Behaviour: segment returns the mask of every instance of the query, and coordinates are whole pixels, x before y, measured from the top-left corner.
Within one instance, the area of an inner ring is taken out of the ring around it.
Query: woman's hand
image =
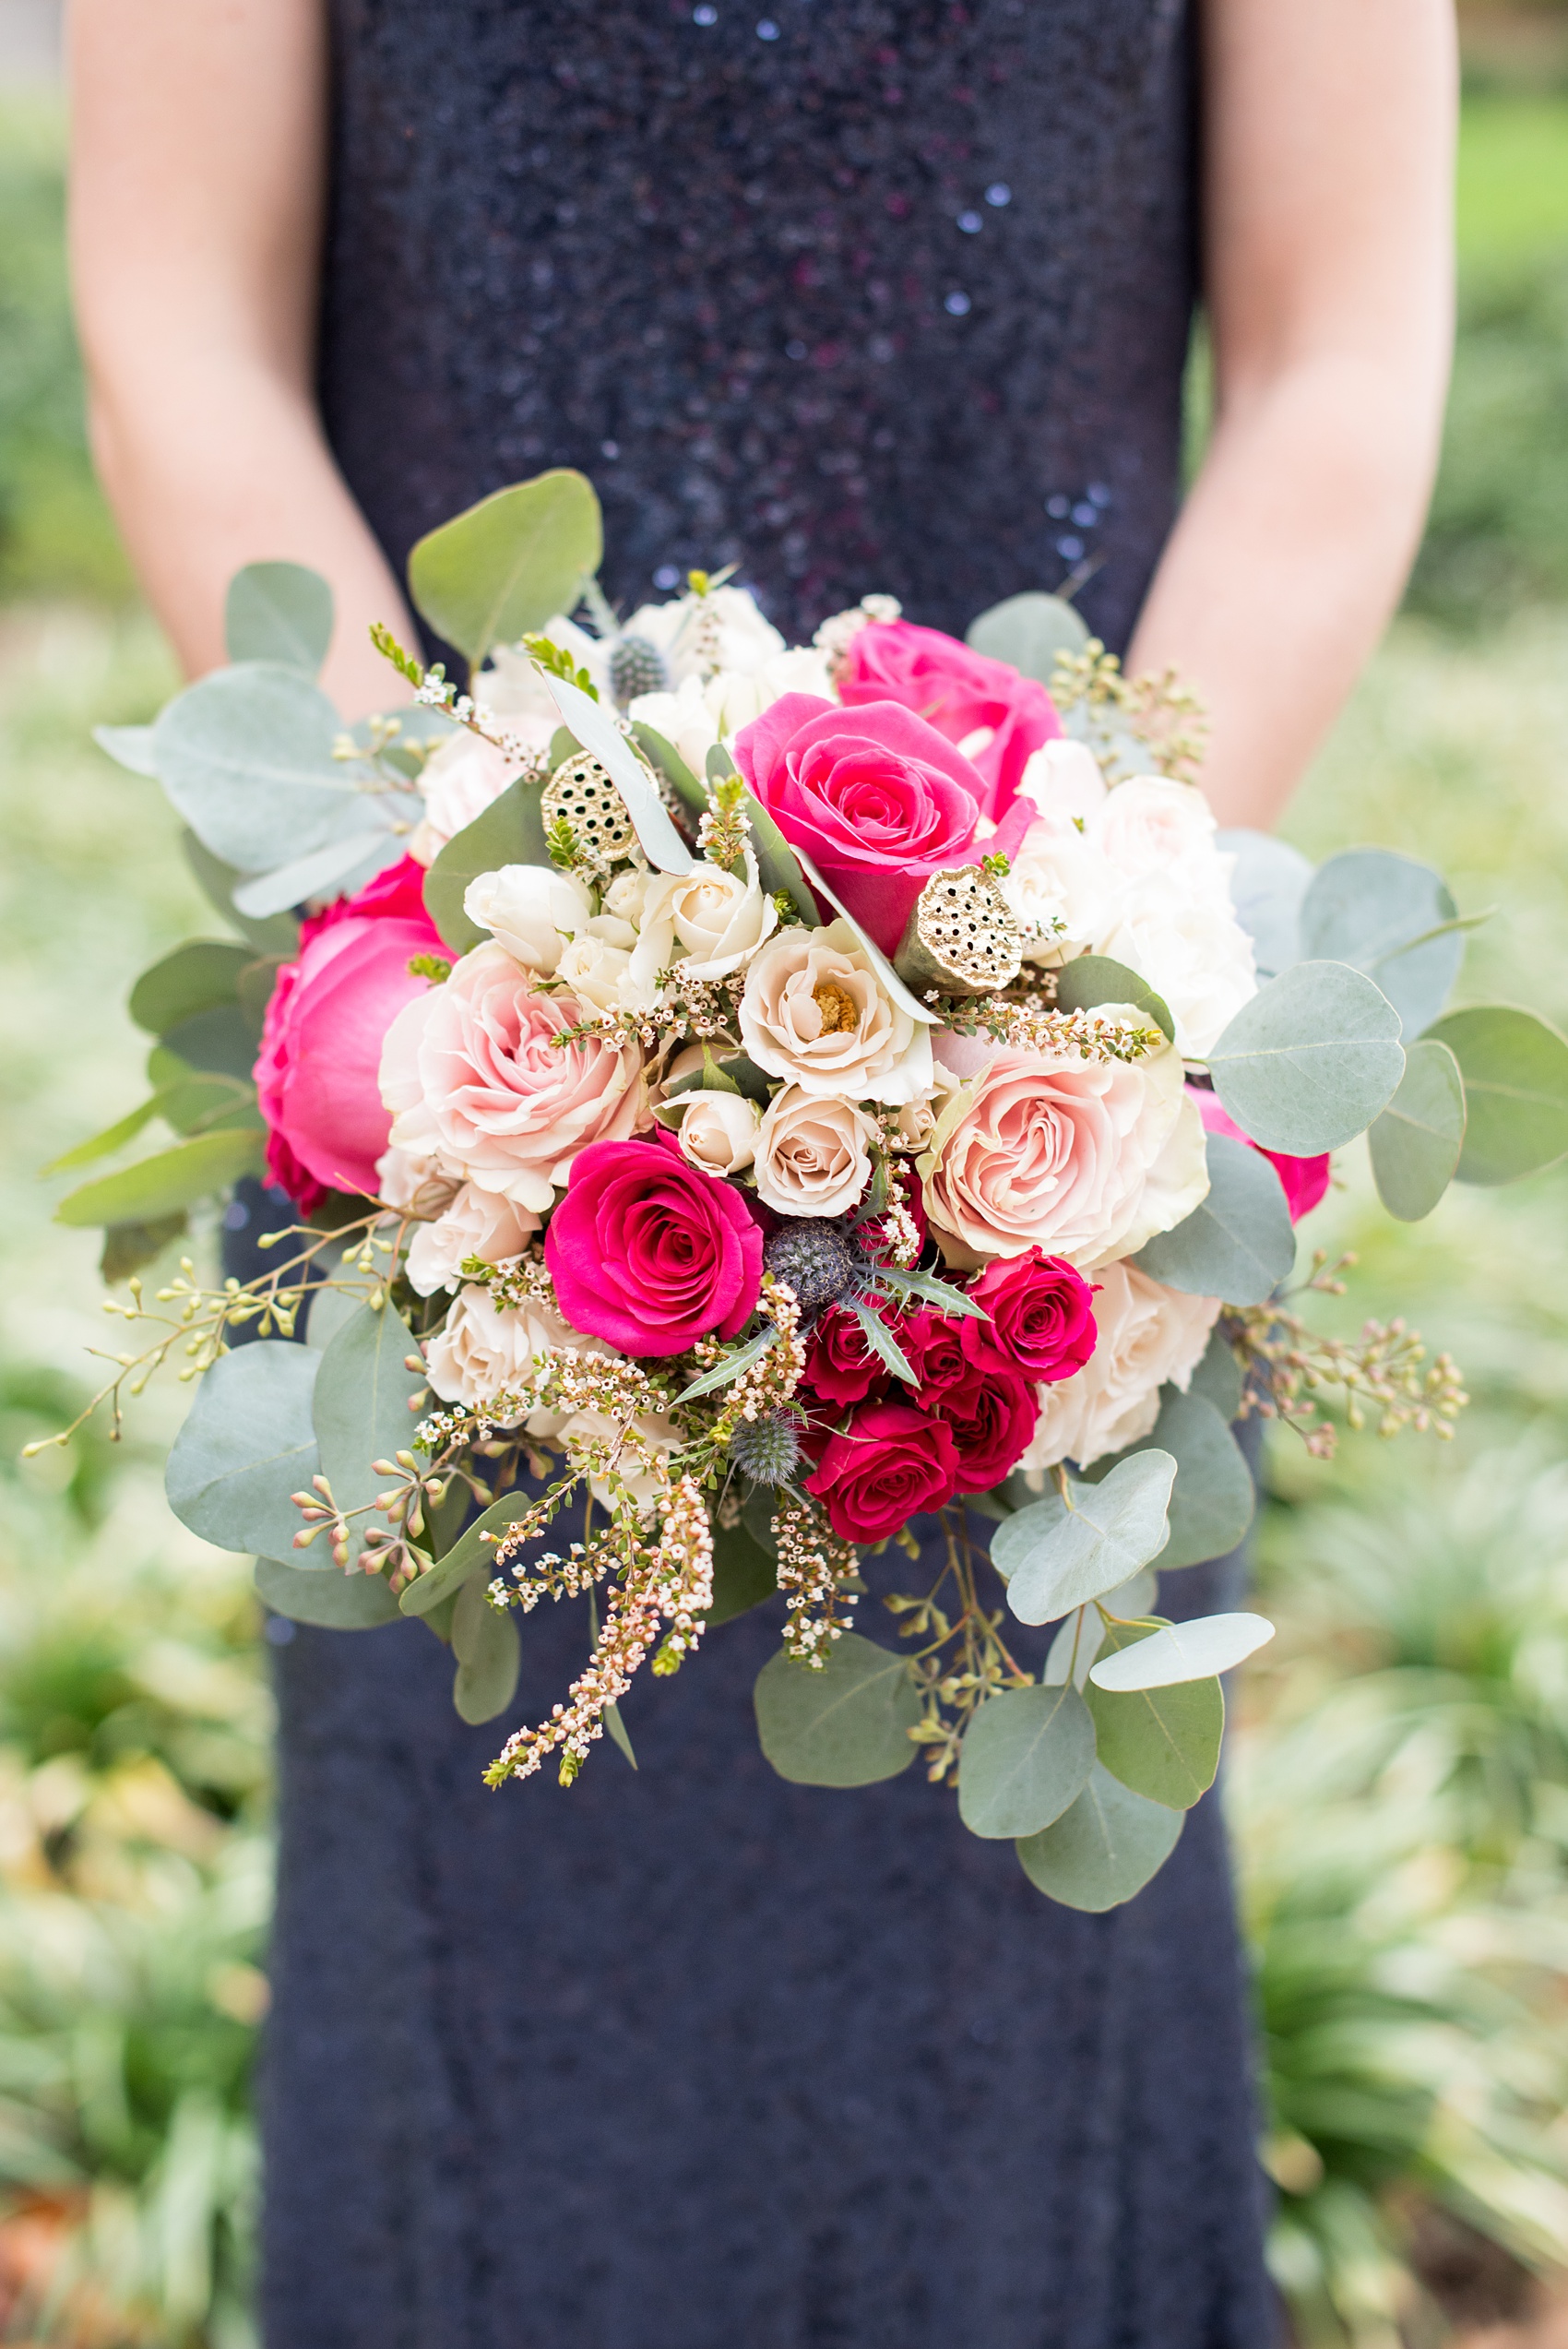
[[[314,386],[315,334],[325,180],[327,39],[322,0],[74,0],[68,17],[74,156],[69,233],[77,309],[88,376],[91,439],[99,471],[137,572],[189,674],[223,662],[223,594],[232,573],[251,560],[294,559],[326,574],[337,596],[337,624],[323,682],[349,718],[406,699],[408,688],[369,646],[367,627],[376,618],[414,641],[398,586],[337,470],[318,420]]]
[[[1208,703],[1213,733],[1205,784],[1222,823],[1267,826],[1280,811],[1395,607],[1419,538],[1437,459],[1452,333],[1451,183],[1456,73],[1451,0],[1207,0],[1205,11],[1205,278],[1216,371],[1217,421],[1206,458],[1154,579],[1127,662],[1135,671],[1175,663]]]

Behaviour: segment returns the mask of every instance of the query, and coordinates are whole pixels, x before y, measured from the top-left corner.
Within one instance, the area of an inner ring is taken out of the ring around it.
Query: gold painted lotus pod
[[[937,872],[924,886],[910,914],[894,963],[899,976],[919,994],[932,989],[950,996],[996,993],[1018,976],[1022,960],[1020,934],[1011,912],[994,883],[980,867],[968,866]]]
[[[552,774],[541,793],[541,811],[546,829],[561,818],[570,826],[584,862],[608,866],[629,853],[637,837],[629,809],[608,769],[596,758],[579,750],[562,762]]]

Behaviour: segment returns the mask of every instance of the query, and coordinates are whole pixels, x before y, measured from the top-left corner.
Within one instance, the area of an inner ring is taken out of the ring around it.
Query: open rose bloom
[[[1325,1449],[1297,1367],[1309,1342],[1279,1294],[1336,1149],[1369,1127],[1375,1179],[1397,1215],[1425,1213],[1461,1152],[1470,1012],[1440,1019],[1459,947],[1442,882],[1397,858],[1400,914],[1351,936],[1377,852],[1302,900],[1300,960],[1265,982],[1237,909],[1248,836],[1222,837],[1196,780],[1174,689],[1130,686],[1092,644],[1054,675],[1031,673],[1029,646],[1083,632],[1067,607],[1021,595],[957,642],[873,594],[791,647],[740,584],[695,573],[688,590],[613,626],[603,601],[517,644],[474,641],[468,694],[399,654],[416,705],[339,748],[317,782],[259,738],[242,805],[231,748],[205,782],[196,749],[163,779],[226,882],[251,944],[184,948],[138,986],[135,1016],[160,1019],[157,1109],[175,1124],[193,1197],[262,1174],[300,1216],[266,1273],[220,1298],[217,1328],[255,1322],[260,1342],[211,1358],[169,1487],[196,1532],[260,1553],[267,1604],[345,1628],[415,1615],[459,1646],[466,1678],[511,1705],[512,1610],[593,1594],[593,1663],[540,1724],[513,1725],[490,1776],[576,1775],[639,1668],[671,1673],[730,1613],[777,1593],[783,1647],[756,1688],[763,1748],[786,1776],[841,1785],[894,1774],[921,1753],[979,1834],[1018,1841],[1030,1877],[1053,1897],[1105,1907],[1137,1889],[1138,1866],[1084,1860],[1088,1773],[1152,1869],[1213,1771],[1218,1742],[1155,1752],[1138,1689],[1218,1676],[1267,1632],[1251,1615],[1215,1616],[1176,1646],[1116,1598],[1135,1568],[1181,1568],[1243,1536],[1253,1486],[1229,1423],[1255,1412],[1289,1417]],[[1379,1406],[1396,1424],[1446,1425],[1458,1381],[1384,1341]],[[552,473],[547,494],[567,583],[598,530],[589,485]],[[1049,1683],[1055,1761],[1005,1763]],[[910,1643],[853,1628],[868,1588],[907,1617]],[[1492,1110],[1478,1179],[1502,1179],[1520,1151]],[[188,689],[216,740],[232,671]],[[441,590],[426,618],[454,644],[469,624]],[[455,521],[446,568],[494,552]],[[290,672],[272,663],[266,692],[291,702]],[[1030,1629],[1063,1624],[1052,1664]]]

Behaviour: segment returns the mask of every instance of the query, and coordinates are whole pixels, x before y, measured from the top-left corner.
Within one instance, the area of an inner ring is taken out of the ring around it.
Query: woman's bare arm
[[[1456,75],[1450,0],[1207,0],[1205,15],[1206,279],[1217,379],[1217,423],[1207,456],[1156,575],[1128,659],[1134,670],[1176,663],[1208,703],[1213,733],[1206,783],[1222,822],[1267,826],[1279,812],[1395,607],[1417,543],[1436,464],[1452,330],[1450,193]]]
[[[399,700],[407,690],[367,643],[373,618],[411,634],[400,590],[335,466],[315,411],[314,346],[323,204],[326,93],[325,13],[319,0],[72,0],[68,35],[73,120],[71,256],[96,462],[137,572],[189,674],[221,662],[223,593],[232,572],[251,560],[287,558],[313,566],[332,581],[339,614],[324,682],[349,717]]]

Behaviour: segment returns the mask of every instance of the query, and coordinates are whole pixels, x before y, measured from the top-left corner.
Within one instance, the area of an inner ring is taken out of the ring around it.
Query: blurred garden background
[[[102,2349],[243,2349],[255,2200],[248,2068],[265,2010],[269,1711],[263,1631],[244,1567],[185,1535],[162,1508],[160,1456],[182,1398],[148,1398],[125,1440],[18,1458],[77,1407],[87,1346],[114,1346],[85,1234],[55,1227],[38,1168],[135,1100],[141,1049],[123,1007],[128,974],[207,921],[160,796],[95,752],[92,723],[148,718],[173,681],[166,651],[136,599],[86,459],[61,248],[63,126],[50,0],[0,3],[0,759],[5,1023],[0,1041],[0,2339]],[[1360,1253],[1341,1323],[1402,1309],[1463,1364],[1473,1401],[1453,1447],[1349,1436],[1326,1467],[1286,1436],[1272,1444],[1259,1581],[1281,1632],[1240,1691],[1228,1786],[1256,1977],[1268,2103],[1265,2152],[1278,2195],[1273,2257],[1302,2349],[1565,2349],[1568,2332],[1568,1170],[1501,1193],[1456,1191],[1428,1226],[1390,1226],[1353,1152],[1314,1240]],[[1467,913],[1490,909],[1459,993],[1525,998],[1568,1026],[1568,6],[1471,7],[1459,197],[1462,323],[1443,480],[1405,611],[1292,812],[1288,831],[1311,854],[1362,841],[1407,850],[1444,868]]]

